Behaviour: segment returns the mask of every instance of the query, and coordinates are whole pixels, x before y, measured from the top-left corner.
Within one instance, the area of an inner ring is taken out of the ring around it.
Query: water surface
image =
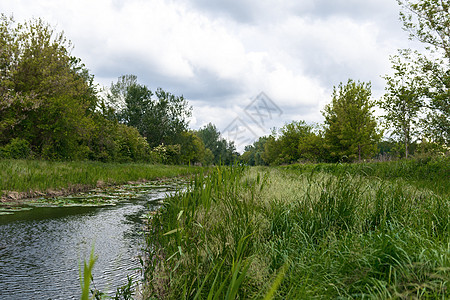
[[[139,273],[136,269],[140,267],[139,258],[144,240],[142,236],[142,223],[141,216],[151,210],[157,209],[165,195],[174,190],[173,186],[147,188],[137,197],[130,195],[128,199],[115,206],[97,207],[41,207],[8,215],[0,215],[0,300],[33,299],[79,299],[81,293],[79,277],[79,266],[88,258],[93,244],[98,258],[93,271],[95,288],[113,295],[117,288],[127,283],[127,275],[131,275],[138,279]]]

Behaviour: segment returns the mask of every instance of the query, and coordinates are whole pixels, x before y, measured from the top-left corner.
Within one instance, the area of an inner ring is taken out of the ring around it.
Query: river
[[[143,229],[141,216],[151,210],[157,209],[166,194],[173,191],[175,187],[169,185],[147,188],[137,196],[132,196],[114,206],[96,207],[40,207],[27,211],[18,212],[12,215],[0,215],[0,300],[40,299],[79,299],[81,294],[79,270],[85,259],[88,260],[93,244],[98,258],[93,270],[95,288],[110,295],[114,294],[117,288],[127,283],[127,274],[136,279],[140,276],[136,269],[140,268],[139,256],[144,245]]]

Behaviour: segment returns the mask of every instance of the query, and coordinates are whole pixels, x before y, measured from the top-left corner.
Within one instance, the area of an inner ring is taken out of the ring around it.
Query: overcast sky
[[[399,48],[413,48],[418,46],[410,41],[398,18],[399,8],[396,0],[214,0],[70,0],[0,0],[0,11],[21,22],[39,16],[60,31],[64,31],[74,46],[72,54],[82,59],[100,85],[108,87],[122,74],[136,74],[140,82],[154,90],[158,87],[186,98],[193,107],[193,117],[190,123],[192,130],[213,122],[225,137],[233,138],[229,131],[238,128],[247,139],[237,138],[238,150],[258,136],[270,133],[270,127],[279,127],[293,120],[321,123],[323,119],[321,112],[325,104],[330,103],[333,86],[351,79],[372,83],[373,98],[380,98],[384,90],[384,81],[380,76],[390,73],[389,56],[395,54]],[[271,109],[254,117],[262,103]],[[267,97],[252,103],[262,91]]]

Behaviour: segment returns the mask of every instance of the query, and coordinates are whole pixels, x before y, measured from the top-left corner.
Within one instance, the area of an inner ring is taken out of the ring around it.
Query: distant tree
[[[300,155],[300,159],[315,162],[319,162],[328,161],[328,154],[325,147],[325,142],[323,132],[316,127],[310,126],[309,130],[305,136],[300,140],[298,146],[298,150]]]
[[[280,156],[282,152],[282,149],[281,144],[277,138],[277,134],[275,130],[273,130],[271,135],[268,136],[264,144],[264,151],[262,155],[262,158],[267,165],[278,165],[282,163]]]
[[[417,53],[415,59],[411,60],[421,72],[422,76],[425,95],[423,106],[427,111],[426,117],[421,120],[427,136],[431,141],[448,147],[450,144],[450,5],[448,1],[434,0],[397,0],[401,8],[400,17],[403,22],[404,27],[410,34],[410,39],[415,39],[425,44],[428,51],[427,55],[420,55]]]
[[[371,88],[370,83],[362,83],[349,80],[345,86],[341,82],[338,87],[334,87],[332,97],[332,102],[325,106],[323,113],[325,120],[325,137],[326,147],[329,149],[331,157],[336,160],[345,160],[352,161],[370,157],[376,152],[376,144],[381,135],[377,132],[377,124],[373,112],[374,102],[370,99],[371,93]]]
[[[419,120],[419,114],[424,104],[422,100],[423,90],[423,80],[416,65],[403,61],[400,56],[391,57],[392,67],[395,72],[393,77],[389,76],[384,77],[387,84],[386,88],[386,93],[379,103],[379,105],[385,112],[383,117],[388,127],[393,129],[392,133],[397,136],[404,146],[405,157],[408,158],[409,154],[409,147],[415,137],[421,131],[417,128]],[[404,57],[409,58],[409,52],[402,52]]]
[[[245,146],[244,152],[240,157],[241,162],[252,166],[259,165],[267,165],[265,161],[263,159],[264,149],[265,151],[264,146],[268,139],[265,135],[264,137],[261,137],[251,145],[249,145]]]
[[[302,160],[319,160],[324,148],[321,144],[321,137],[314,132],[313,126],[309,125],[304,121],[294,121],[287,124],[280,129],[279,140],[278,138],[281,148],[280,159],[282,163],[290,163]]]
[[[447,147],[450,146],[450,64],[445,64],[443,59],[432,60],[421,57],[423,58],[419,61],[422,66],[423,77],[425,81],[425,95],[428,100],[426,104],[427,111],[426,118],[421,119],[424,126],[426,136],[432,141]]]
[[[203,142],[194,132],[190,131],[182,132],[180,146],[180,163],[188,164],[201,163],[207,165],[211,163],[211,152],[207,153],[207,150]]]
[[[117,82],[112,84],[109,92],[107,95],[107,102],[110,109],[105,109],[107,115],[111,120],[111,116],[120,122],[138,129],[142,136],[146,137],[152,147],[162,144],[176,144],[180,142],[182,133],[186,131],[188,127],[188,119],[191,115],[192,108],[188,104],[183,96],[175,96],[170,93],[158,88],[154,95],[145,85],[138,84],[136,75],[124,75],[119,78]]]
[[[229,142],[225,139],[221,137],[220,133],[214,124],[210,123],[203,127],[199,129],[196,133],[202,140],[206,148],[210,150],[214,157],[213,163],[216,164],[222,163],[223,164],[232,164],[237,159],[238,155],[233,141]]]
[[[324,152],[325,153],[322,134],[316,130],[314,126],[306,124],[306,121],[292,121],[291,123],[287,123],[280,130],[273,129],[272,134],[267,137],[264,137],[264,142],[263,146],[264,150],[261,156],[265,164],[274,165],[287,164],[302,161],[323,161],[325,158]],[[249,151],[253,150],[251,147]]]

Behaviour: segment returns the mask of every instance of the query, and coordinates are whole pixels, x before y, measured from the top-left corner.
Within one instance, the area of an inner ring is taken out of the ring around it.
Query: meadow
[[[62,193],[67,194],[81,191],[93,188],[97,186],[119,185],[132,181],[152,180],[180,176],[195,173],[200,171],[201,167],[187,166],[158,165],[143,163],[106,163],[90,161],[71,161],[67,162],[36,160],[28,160],[0,159],[0,196],[6,200],[15,200],[22,198],[58,194]]]
[[[273,168],[236,166],[232,167],[218,167],[206,176],[202,174],[197,175],[187,190],[167,199],[159,212],[149,218],[145,268],[146,297],[152,299],[422,299],[448,299],[450,295],[450,244],[449,157],[383,163],[298,165]]]

